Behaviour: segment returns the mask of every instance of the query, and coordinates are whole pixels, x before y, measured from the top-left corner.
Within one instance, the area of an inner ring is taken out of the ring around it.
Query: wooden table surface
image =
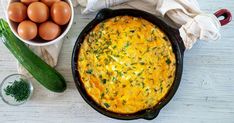
[[[65,78],[69,87],[64,93],[60,94],[51,93],[35,82],[33,83],[35,87],[34,95],[30,101],[24,105],[16,107],[6,105],[6,104],[0,101],[0,122],[5,123],[9,122],[24,123],[79,123],[83,122],[86,123],[102,122],[101,123],[143,122],[174,123],[234,123],[234,23],[232,22],[221,29],[222,38],[217,41],[208,43],[201,41],[197,42],[191,50],[186,51],[184,61],[184,68],[182,80],[179,89],[171,101],[161,111],[157,118],[151,121],[147,121],[142,119],[131,121],[124,121],[112,119],[102,115],[90,107],[81,97],[76,88],[72,77],[70,64],[72,48],[79,34],[86,24],[94,18],[94,14],[86,15],[85,16],[80,14],[80,7],[75,8],[75,15],[74,24],[71,29],[66,38],[63,47],[59,60],[58,66],[56,68]],[[9,74],[17,73],[17,64],[16,60],[2,43],[0,43],[0,81]],[[212,13],[221,8],[227,8],[234,14],[234,0],[199,0],[199,3],[202,9],[206,12]],[[3,17],[3,10],[0,8],[0,17]]]

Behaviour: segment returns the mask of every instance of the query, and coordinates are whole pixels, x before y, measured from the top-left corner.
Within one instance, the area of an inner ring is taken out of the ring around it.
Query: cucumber
[[[50,66],[39,57],[30,50],[21,40],[16,37],[10,29],[8,24],[5,20],[1,19],[0,20],[0,38],[5,45],[11,52],[22,65],[40,84],[51,91],[56,92],[62,92],[66,90],[66,84],[65,80],[62,75],[53,68]]]

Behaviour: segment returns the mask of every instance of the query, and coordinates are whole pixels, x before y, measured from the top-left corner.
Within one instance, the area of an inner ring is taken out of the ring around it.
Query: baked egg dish
[[[176,66],[176,60],[171,43],[166,34],[155,25],[143,18],[130,16],[117,16],[112,18],[111,18],[104,21],[95,26],[86,36],[80,48],[78,59],[78,70],[80,77],[80,79],[88,95],[98,104],[107,110],[112,112],[124,114],[131,114],[143,110],[151,108],[160,103],[161,100],[166,96],[174,81]]]

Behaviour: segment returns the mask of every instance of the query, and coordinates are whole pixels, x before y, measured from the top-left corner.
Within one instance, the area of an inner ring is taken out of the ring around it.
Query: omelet
[[[143,110],[151,108],[158,104],[167,94],[173,84],[175,76],[176,64],[176,59],[169,39],[165,33],[152,23],[140,17],[124,16],[117,16],[112,18],[111,18],[104,21],[95,26],[86,36],[80,48],[78,59],[78,69],[81,81],[84,86],[87,93],[95,102],[107,110],[113,112],[123,114],[131,114]]]

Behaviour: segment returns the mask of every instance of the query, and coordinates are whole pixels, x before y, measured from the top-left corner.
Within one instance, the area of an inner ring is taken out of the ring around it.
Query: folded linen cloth
[[[193,45],[198,39],[206,41],[219,39],[221,36],[219,32],[220,26],[221,26],[219,20],[212,14],[207,14],[201,11],[198,2],[195,0],[77,0],[77,3],[86,8],[81,12],[84,14],[88,14],[88,13],[97,11],[103,8],[107,8],[113,6],[115,6],[119,4],[124,3],[132,7],[137,9],[141,9],[163,17],[169,19],[177,25],[179,26],[179,31],[182,38],[184,42],[186,49],[190,49]]]

